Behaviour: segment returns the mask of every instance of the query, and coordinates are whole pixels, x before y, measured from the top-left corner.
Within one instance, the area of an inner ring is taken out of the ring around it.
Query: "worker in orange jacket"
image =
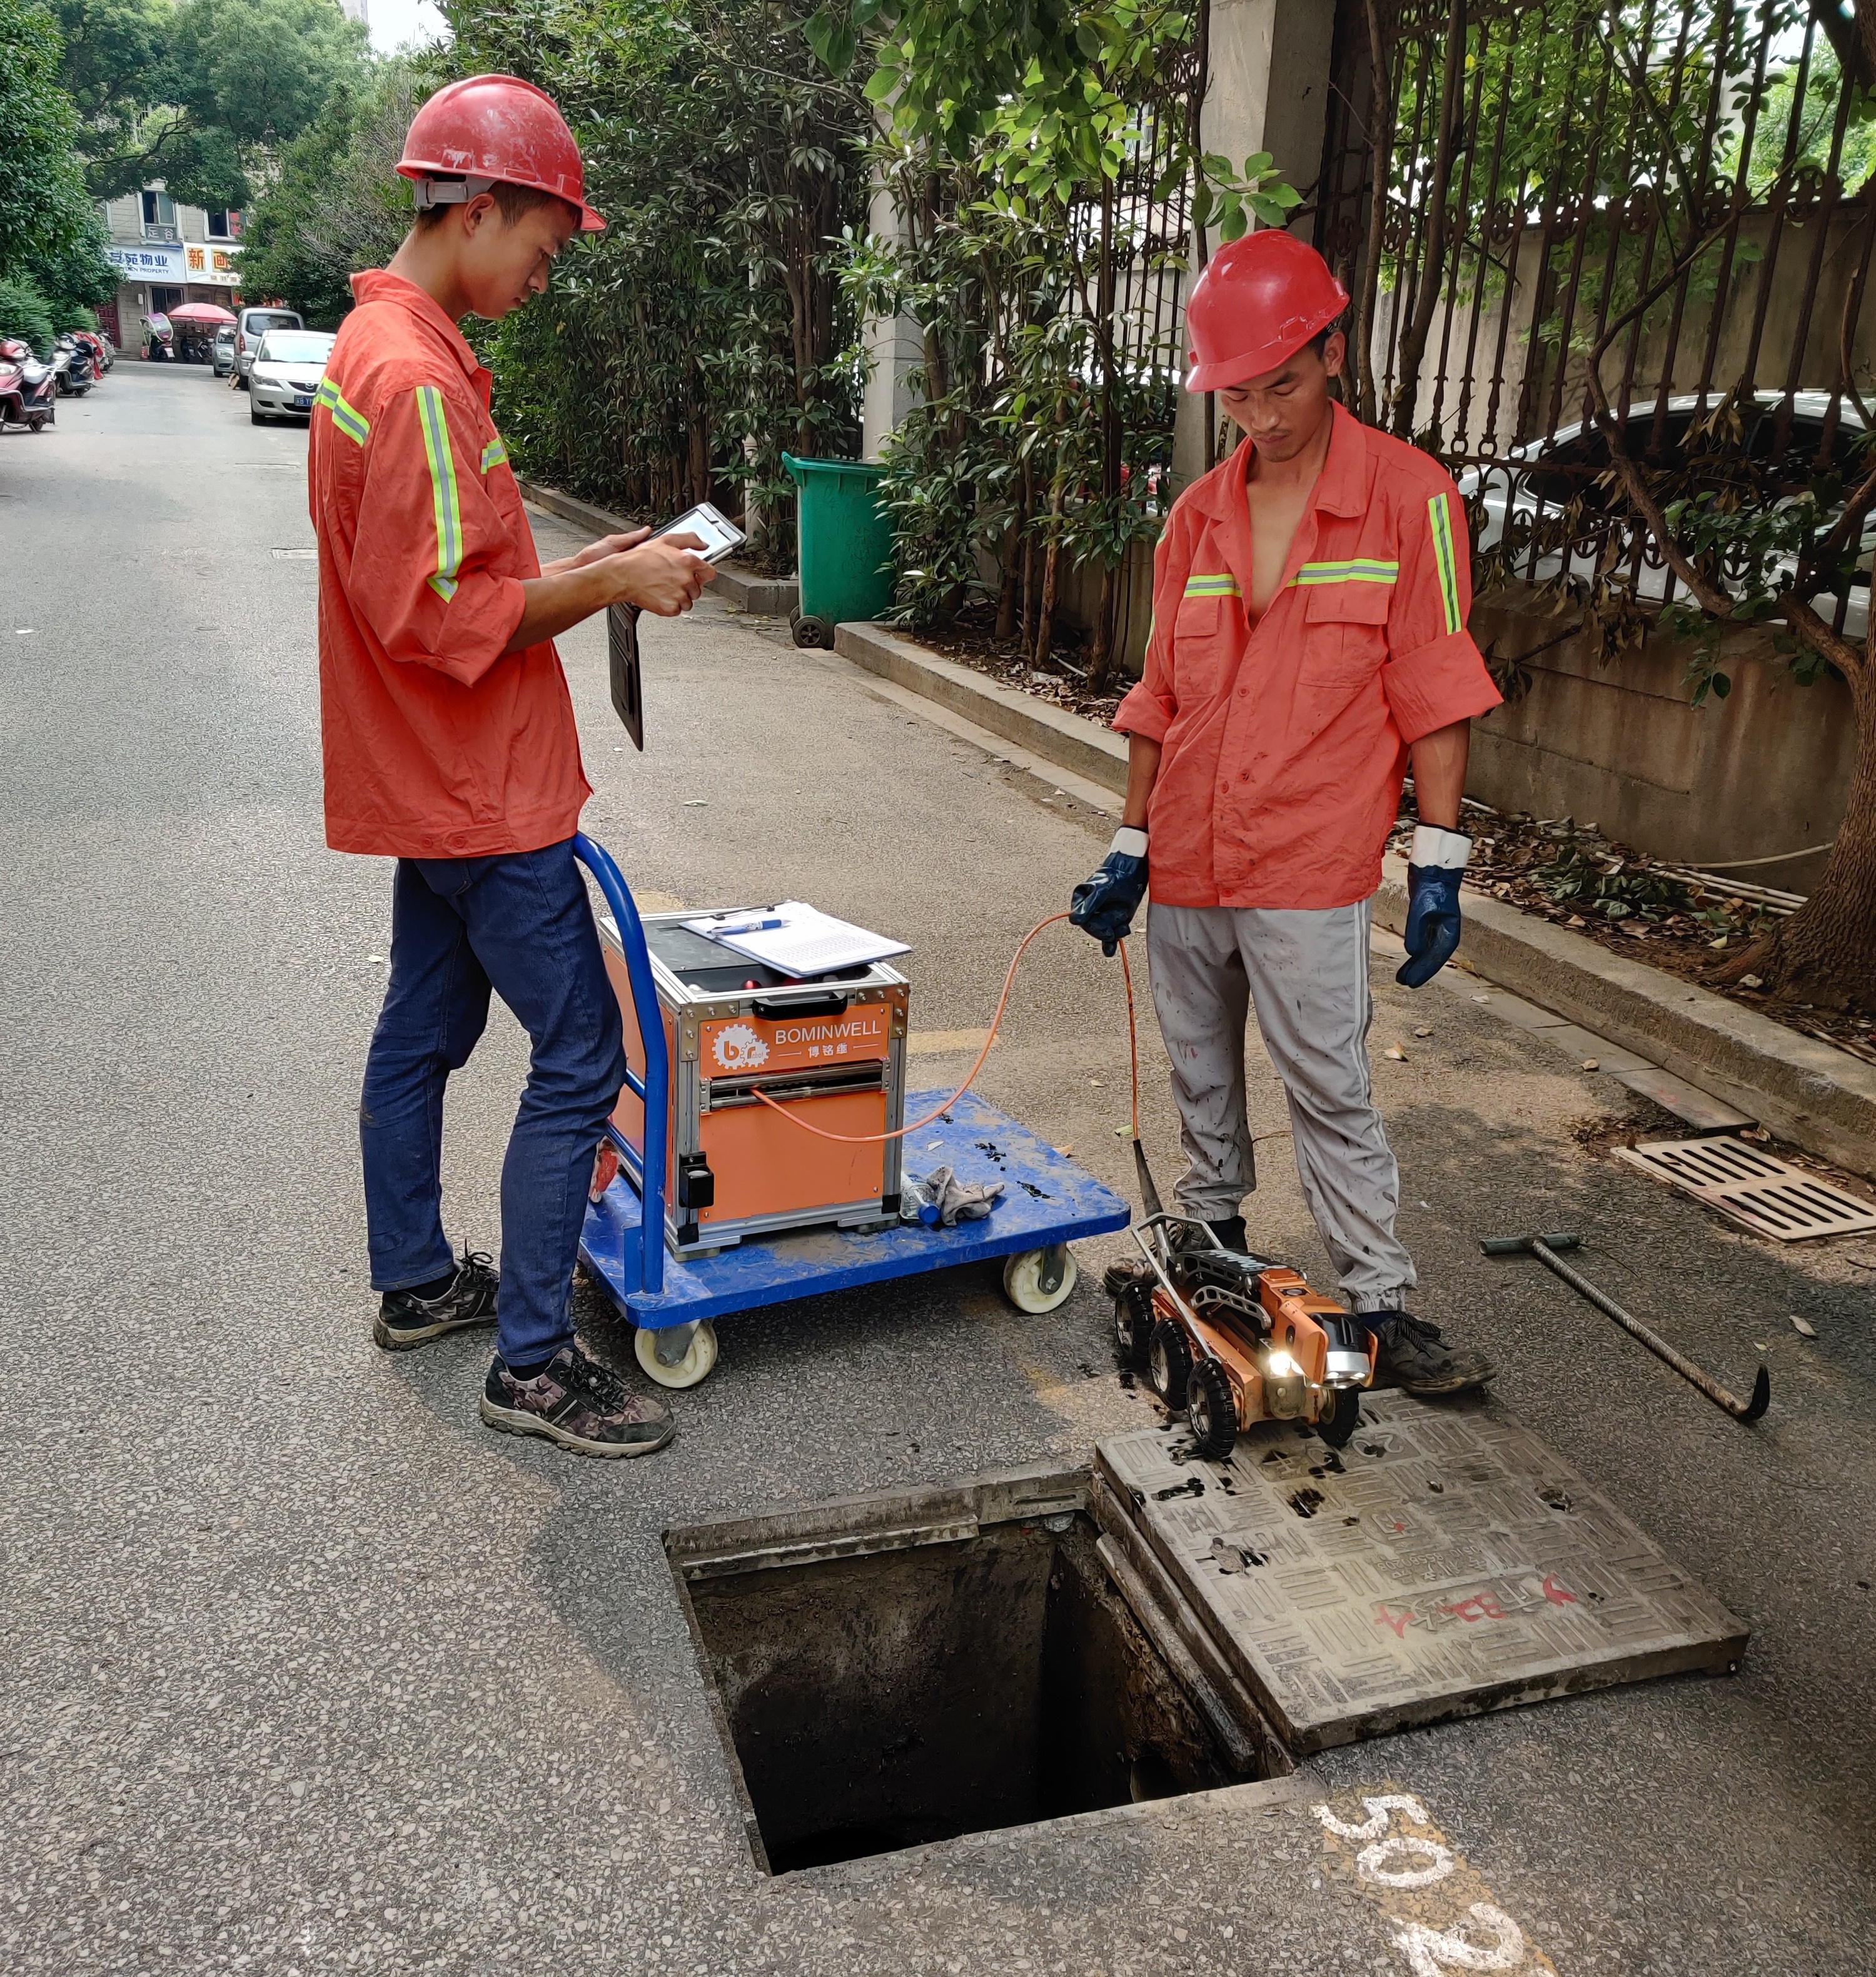
[[[589,787],[554,635],[619,600],[666,616],[689,609],[711,573],[695,537],[617,534],[543,568],[490,406],[490,380],[456,325],[467,314],[497,320],[547,287],[552,259],[576,233],[605,223],[585,203],[582,160],[551,100],[516,78],[482,75],[446,86],[418,112],[398,170],[413,183],[417,221],[388,269],[360,273],[313,407],[308,478],[319,564],[319,639],[328,843],[338,850],[395,857],[389,984],[369,1051],[359,1117],[378,1344],[404,1351],[469,1327],[496,1326],[495,1351],[480,1404],[485,1421],[593,1456],[636,1456],[665,1446],[674,1433],[668,1408],[626,1386],[581,1349],[570,1316],[570,1284],[598,1142],[626,1077],[619,1016],[572,844]],[[530,1034],[531,1064],[502,1173],[502,1269],[476,1253],[455,1261],[440,1219],[443,1093],[483,1032],[492,989]]]
[[[1416,1274],[1395,1229],[1399,1173],[1369,1088],[1369,903],[1410,761],[1418,809],[1402,982],[1419,987],[1449,959],[1460,937],[1459,885],[1470,842],[1458,830],[1471,720],[1500,701],[1465,623],[1471,593],[1465,520],[1452,480],[1427,454],[1359,423],[1330,397],[1346,350],[1335,324],[1349,299],[1313,248],[1274,229],[1230,243],[1210,262],[1189,302],[1190,391],[1214,393],[1245,441],[1176,501],[1155,554],[1153,625],[1141,681],[1122,700],[1114,725],[1129,737],[1129,780],[1121,827],[1101,869],[1075,893],[1072,917],[1112,952],[1151,884],[1147,948],[1187,1161],[1179,1202],[1233,1249],[1247,1246],[1240,1203],[1256,1183],[1245,1097],[1244,1041],[1250,1007],[1287,1094],[1290,1133],[1303,1191],[1349,1304],[1376,1335],[1379,1375],[1416,1394],[1447,1394],[1484,1382],[1491,1369],[1405,1309]]]

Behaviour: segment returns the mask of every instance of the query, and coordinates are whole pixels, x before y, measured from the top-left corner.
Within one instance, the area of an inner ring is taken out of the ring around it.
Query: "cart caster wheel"
[[[1078,1282],[1078,1270],[1065,1243],[1014,1254],[1005,1263],[1002,1281],[1006,1295],[1019,1311],[1040,1315],[1055,1309],[1065,1301]]]
[[[1207,1458],[1222,1459],[1230,1454],[1238,1431],[1237,1406],[1231,1382],[1224,1367],[1214,1360],[1203,1360],[1194,1365],[1187,1384],[1187,1424],[1199,1453]]]
[[[834,642],[834,627],[829,621],[814,616],[804,614],[794,617],[791,622],[793,642],[798,648],[832,649]]]
[[[1316,1432],[1331,1447],[1338,1450],[1347,1445],[1359,1424],[1359,1390],[1353,1387],[1330,1390],[1324,1394],[1321,1411],[1314,1424]]]
[[[708,1376],[717,1362],[719,1347],[713,1324],[701,1320],[693,1325],[658,1330],[641,1328],[635,1333],[634,1352],[641,1369],[656,1384],[667,1389],[682,1390],[695,1386]],[[662,1339],[667,1353],[682,1346],[679,1355],[669,1363],[659,1356],[659,1345]]]
[[[1185,1402],[1191,1371],[1190,1352],[1183,1332],[1171,1322],[1162,1319],[1154,1326],[1149,1344],[1147,1376],[1154,1393],[1171,1408],[1177,1411]]]

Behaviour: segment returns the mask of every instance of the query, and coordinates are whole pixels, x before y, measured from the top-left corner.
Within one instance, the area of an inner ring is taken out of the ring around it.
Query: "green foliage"
[[[808,41],[831,71],[845,76],[864,48],[869,71],[863,88],[900,147],[942,153],[955,163],[1002,153],[1006,177],[1019,178],[1031,193],[1052,186],[1065,200],[1073,186],[1101,176],[1116,177],[1136,99],[1123,84],[1160,48],[1184,39],[1190,15],[1175,0],[826,0],[807,26]]]
[[[28,279],[15,278],[0,279],[0,338],[17,338],[29,344],[42,358],[49,355],[57,329],[53,309],[45,296]]]
[[[61,243],[24,257],[22,266],[37,287],[58,306],[61,328],[92,326],[90,311],[111,300],[117,287],[118,274],[104,252],[108,233],[94,204],[81,201],[74,225]]]
[[[84,219],[83,189],[74,149],[78,122],[71,102],[58,83],[61,42],[57,25],[48,11],[35,0],[0,0],[0,276],[15,272],[33,254],[58,252],[76,239]]]
[[[269,163],[272,150],[298,136],[320,113],[335,87],[358,87],[366,58],[366,32],[327,0],[55,0],[66,38],[64,79],[82,117],[80,140],[91,193],[105,199],[160,180],[175,199],[210,206],[246,204],[256,170]]]
[[[1560,851],[1555,858],[1531,870],[1531,880],[1559,902],[1569,902],[1613,921],[1636,916],[1653,922],[1672,914],[1696,912],[1689,887],[1644,865],[1631,866],[1621,856],[1600,857],[1572,842]]]
[[[401,58],[373,64],[357,89],[342,81],[312,125],[279,153],[276,174],[253,207],[244,236],[241,266],[245,290],[256,295],[278,295],[299,311],[311,326],[332,328],[351,307],[350,274],[388,261],[411,222],[408,187],[394,172],[405,131],[420,98],[424,78],[421,65]]]
[[[458,68],[506,68],[544,87],[570,117],[586,163],[588,198],[609,220],[606,233],[577,240],[559,258],[552,292],[504,321],[487,340],[505,437],[523,470],[636,514],[660,518],[717,490],[733,509],[746,497],[766,559],[779,566],[793,558],[792,487],[781,468],[780,452],[842,455],[854,451],[859,373],[854,311],[837,280],[841,239],[860,220],[867,187],[856,147],[865,119],[857,93],[829,83],[802,34],[805,7],[778,0],[514,0],[515,4],[453,13]]]

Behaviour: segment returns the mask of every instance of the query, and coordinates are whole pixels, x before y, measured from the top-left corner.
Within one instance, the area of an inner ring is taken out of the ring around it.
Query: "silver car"
[[[1481,554],[1528,538],[1533,526],[1561,515],[1574,497],[1582,499],[1584,535],[1565,552],[1559,546],[1534,559],[1520,556],[1518,573],[1541,583],[1565,572],[1588,584],[1597,580],[1604,532],[1613,523],[1626,544],[1642,535],[1627,522],[1624,503],[1600,484],[1611,464],[1607,444],[1594,424],[1574,424],[1560,428],[1552,438],[1511,446],[1498,461],[1463,468],[1455,477],[1462,497],[1484,510],[1475,550]],[[1824,391],[1795,392],[1785,447],[1793,482],[1801,484],[1830,434],[1832,464],[1853,480],[1866,470],[1861,447],[1865,430],[1855,408]],[[1692,394],[1635,404],[1628,412],[1623,434],[1631,456],[1642,459],[1655,439],[1656,427],[1670,456],[1684,447],[1694,423],[1718,402],[1716,393],[1703,400]],[[1868,555],[1876,543],[1876,515],[1864,524],[1861,553],[1865,565],[1856,573],[1843,616],[1842,635],[1862,640],[1868,622]],[[1775,394],[1758,396],[1744,441],[1749,454],[1762,460],[1772,450],[1782,401]],[[1650,546],[1643,549],[1633,595],[1642,606],[1657,605],[1666,596],[1670,572]],[[1828,622],[1833,620],[1835,599],[1822,593],[1813,605]],[[1788,556],[1777,567],[1788,574],[1795,566]]]
[[[250,373],[258,344],[268,331],[276,328],[303,328],[303,320],[297,312],[282,308],[252,307],[242,309],[237,318],[236,344],[236,375],[243,385]]]
[[[217,328],[213,347],[213,375],[218,378],[230,375],[234,367],[237,328],[234,323],[222,325]]]
[[[259,425],[279,416],[310,420],[314,399],[335,337],[326,332],[276,328],[266,331],[254,354],[249,379],[251,423]]]

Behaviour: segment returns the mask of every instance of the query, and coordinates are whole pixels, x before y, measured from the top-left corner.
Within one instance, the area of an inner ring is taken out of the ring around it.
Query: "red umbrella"
[[[167,313],[171,322],[233,323],[237,319],[233,313],[215,305],[204,302],[190,302],[170,309]]]

